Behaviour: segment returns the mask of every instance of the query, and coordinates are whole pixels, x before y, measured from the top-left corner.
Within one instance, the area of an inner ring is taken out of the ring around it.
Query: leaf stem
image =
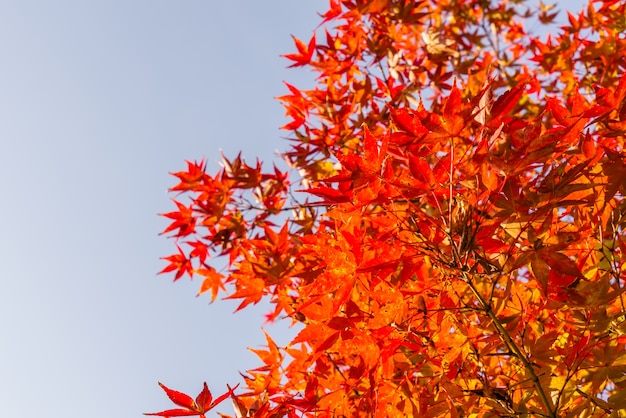
[[[543,387],[542,387],[538,377],[532,365],[527,357],[513,340],[487,302],[473,284],[467,272],[463,271],[461,273],[464,280],[468,285],[475,296],[481,305],[484,311],[493,322],[499,336],[513,354],[520,359],[528,372],[538,393],[540,398],[546,409],[549,417],[556,418],[556,414],[550,401]]]

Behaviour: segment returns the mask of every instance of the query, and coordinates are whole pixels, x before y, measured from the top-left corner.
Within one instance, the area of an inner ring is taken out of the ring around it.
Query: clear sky
[[[225,390],[225,385],[240,381],[238,372],[259,364],[246,347],[263,345],[263,307],[232,315],[236,302],[208,304],[209,296],[195,298],[199,283],[184,278],[172,285],[172,275],[155,275],[166,264],[158,259],[173,252],[173,242],[158,235],[168,222],[156,215],[173,209],[167,190],[176,180],[167,173],[185,168],[184,160],[206,157],[211,173],[217,169],[220,148],[230,157],[242,149],[249,159],[273,160],[275,149],[285,149],[278,127],[285,122],[282,107],[272,98],[286,92],[281,80],[304,86],[309,77],[301,71],[284,69],[288,63],[278,55],[293,51],[290,33],[308,40],[328,2],[317,0],[237,0],[0,0],[0,185],[3,197],[0,214],[0,416],[22,418],[131,417],[172,407],[156,381],[195,395],[206,380],[216,396]],[[270,331],[284,344],[290,333],[284,326]],[[232,414],[228,402],[217,409]]]

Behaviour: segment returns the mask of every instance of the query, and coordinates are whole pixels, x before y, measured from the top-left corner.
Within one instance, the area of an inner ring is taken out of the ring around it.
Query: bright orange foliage
[[[283,158],[291,165],[287,171],[247,165],[241,157],[223,160],[224,167],[214,176],[205,173],[204,163],[190,163],[173,189],[191,200],[178,198],[169,228],[180,247],[164,270],[203,278],[200,292],[211,290],[213,301],[220,292],[241,301],[240,310],[265,298],[273,304],[270,321],[287,316],[302,329],[289,345],[279,348],[268,335],[268,350],[255,350],[262,365],[245,373],[246,390],[232,397],[238,417],[467,417],[471,416],[626,417],[626,260],[626,151],[626,2],[614,0],[592,1],[581,13],[567,15],[567,24],[554,28],[555,8],[520,0],[331,0],[318,29],[307,42],[295,39],[296,53],[285,55],[293,66],[304,66],[318,74],[315,88],[306,91],[288,84],[288,93],[280,98],[290,120],[283,128],[292,134]],[[229,269],[218,272],[208,264],[211,256],[227,256]],[[302,177],[298,185],[290,183],[296,172]]]

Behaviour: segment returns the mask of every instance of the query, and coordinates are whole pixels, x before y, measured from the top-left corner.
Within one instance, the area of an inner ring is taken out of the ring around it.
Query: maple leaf
[[[186,272],[191,278],[193,269],[191,262],[187,257],[181,248],[177,246],[179,252],[180,253],[161,258],[163,259],[169,262],[169,263],[164,269],[159,272],[159,274],[170,272],[176,270],[176,274],[174,280],[175,281],[182,277]]]
[[[197,297],[209,290],[211,290],[211,302],[214,302],[218,294],[219,290],[225,291],[226,289],[224,285],[222,280],[225,276],[219,273],[212,267],[208,266],[207,268],[202,268],[195,271],[195,273],[200,275],[204,277],[203,281],[198,292]]]
[[[329,21],[335,19],[340,15],[342,11],[341,4],[339,0],[330,0],[330,7],[328,11],[322,15],[323,19],[321,23],[320,22],[320,26]]]
[[[233,388],[229,388],[227,392],[214,399],[205,381],[202,391],[197,396],[195,400],[186,394],[170,389],[163,384],[159,382],[159,386],[162,388],[173,403],[183,408],[170,409],[154,413],[144,413],[144,415],[151,416],[171,417],[182,416],[198,416],[201,418],[206,418],[205,413],[211,410],[225,399],[231,396],[238,385]]]
[[[294,36],[291,36],[296,46],[298,53],[292,54],[287,54],[281,56],[295,62],[290,67],[296,67],[303,66],[309,64],[315,51],[316,41],[314,33],[313,35],[308,44],[308,45],[305,44],[300,40]]]
[[[195,230],[196,219],[193,214],[193,210],[185,205],[175,200],[174,202],[178,208],[178,211],[166,213],[161,215],[174,220],[161,234],[165,234],[173,230],[178,229],[177,233],[174,235],[177,237],[183,237],[192,234]]]
[[[288,83],[284,83],[292,94],[277,97],[276,99],[281,101],[286,110],[286,116],[290,117],[293,120],[280,128],[282,129],[289,130],[295,130],[301,127],[305,122],[309,114],[310,109],[312,106],[311,101],[306,98],[302,92],[292,85]]]
[[[169,173],[179,178],[180,182],[179,184],[171,188],[170,191],[184,191],[193,190],[200,185],[205,176],[205,170],[206,166],[203,158],[200,162],[193,162],[187,161],[187,171],[182,171],[174,173]]]

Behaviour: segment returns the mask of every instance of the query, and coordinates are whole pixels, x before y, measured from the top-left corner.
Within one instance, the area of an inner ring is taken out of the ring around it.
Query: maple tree
[[[199,292],[241,301],[238,310],[265,299],[272,304],[267,320],[290,320],[300,328],[296,338],[281,348],[267,335],[267,349],[254,349],[262,365],[244,374],[244,389],[213,400],[206,387],[197,400],[162,387],[182,410],[164,411],[161,416],[199,415],[231,396],[237,417],[541,416],[545,417],[626,416],[626,308],[625,299],[626,156],[624,150],[626,120],[626,2],[614,0],[593,1],[558,27],[554,6],[511,0],[331,0],[310,40],[294,39],[296,52],[285,56],[293,67],[304,67],[317,73],[316,85],[308,90],[287,84],[288,93],[278,98],[287,110],[289,141],[282,158],[289,164],[286,170],[223,157],[223,167],[214,175],[207,174],[204,161],[188,163],[187,170],[176,173],[176,211],[164,214],[172,223],[165,229],[178,243],[163,271],[202,279]],[[224,256],[228,267],[217,271],[210,259]]]

